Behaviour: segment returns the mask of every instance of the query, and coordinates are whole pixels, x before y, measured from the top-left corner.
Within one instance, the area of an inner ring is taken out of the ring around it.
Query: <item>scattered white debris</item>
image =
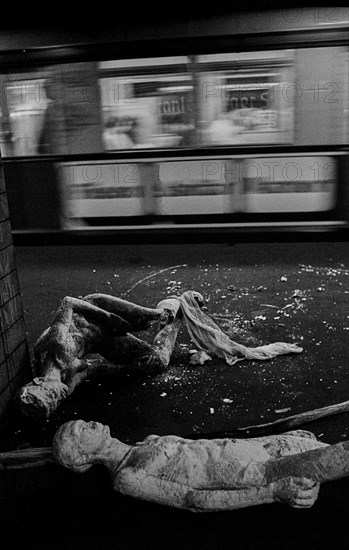
[[[323,291],[326,289],[322,287],[318,287],[316,290],[319,292]]]
[[[280,281],[284,282],[288,282],[286,281],[288,280],[286,276],[282,276],[280,280]]]
[[[255,318],[255,319],[262,320],[266,320],[266,316],[261,315],[257,315]]]
[[[166,392],[162,392],[160,395],[160,397],[164,397],[168,395],[167,394]]]
[[[214,412],[214,408],[211,407],[210,409],[210,413],[213,414],[214,414],[215,410]]]
[[[285,407],[287,408],[279,409],[275,410],[275,413],[279,414],[282,413],[290,411],[292,409],[289,407]]]
[[[224,398],[223,401],[225,403],[229,403],[229,404],[233,403],[233,400],[232,400],[228,398]]]
[[[189,363],[193,365],[202,364],[203,364],[207,361],[212,360],[212,359],[204,350],[196,351],[196,353],[192,354],[191,355]]]
[[[295,293],[291,296],[291,298],[298,297],[302,297],[303,294],[301,290],[297,289],[293,292]]]

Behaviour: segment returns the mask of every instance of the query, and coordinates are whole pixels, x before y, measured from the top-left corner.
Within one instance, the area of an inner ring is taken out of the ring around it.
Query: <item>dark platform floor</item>
[[[208,312],[238,342],[253,346],[274,341],[293,341],[305,347],[302,354],[279,357],[267,362],[242,362],[233,367],[216,360],[194,368],[188,364],[188,351],[193,347],[185,330],[181,330],[169,372],[152,377],[122,375],[85,382],[60,408],[50,422],[36,423],[24,419],[11,407],[0,424],[0,450],[49,445],[56,427],[70,419],[96,420],[109,425],[113,435],[130,444],[152,433],[194,436],[229,431],[237,427],[271,421],[283,416],[347,400],[349,395],[349,380],[347,343],[349,336],[349,248],[347,243],[326,243],[268,243],[230,245],[156,245],[16,248],[16,252],[29,341],[31,346],[48,323],[60,299],[66,295],[80,296],[93,292],[110,293],[150,307],[168,295],[191,289],[201,291],[207,302]],[[317,504],[309,511],[299,511],[276,505],[216,514],[192,514],[136,501],[111,493],[107,473],[97,467],[82,476],[51,466],[38,469],[0,473],[0,522],[5,525],[2,548],[72,548],[184,548],[289,549],[346,548],[349,541],[345,518],[349,503],[349,480],[323,485]],[[349,438],[349,413],[304,426],[312,431],[322,440],[330,443]]]

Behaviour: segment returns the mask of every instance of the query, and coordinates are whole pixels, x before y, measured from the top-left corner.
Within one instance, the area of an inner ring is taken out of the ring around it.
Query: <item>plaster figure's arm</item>
[[[186,503],[186,496],[188,492],[188,486],[172,481],[164,480],[157,476],[147,474],[146,470],[140,469],[126,468],[116,474],[113,485],[114,489],[128,496],[139,499],[177,508],[189,508]]]
[[[187,495],[186,500],[186,507],[193,511],[219,511],[236,509],[275,502],[274,489],[272,485],[261,487],[253,487],[230,490],[223,489],[219,490],[190,490]]]
[[[150,475],[143,470],[126,470],[118,474],[114,483],[114,488],[122,493],[132,497],[169,506],[181,508],[196,512],[200,512],[231,510],[276,502],[283,502],[297,508],[308,508],[314,504],[318,495],[319,485],[309,480],[301,478],[290,478],[259,487],[253,486],[230,490],[222,489],[206,490],[194,489],[173,481],[164,480],[159,477]]]
[[[187,506],[195,511],[210,511],[231,510],[275,502],[283,502],[295,508],[308,508],[312,506],[317,498],[319,490],[319,485],[308,479],[304,478],[288,478],[265,486],[257,487],[253,486],[234,490],[190,490],[187,496]]]

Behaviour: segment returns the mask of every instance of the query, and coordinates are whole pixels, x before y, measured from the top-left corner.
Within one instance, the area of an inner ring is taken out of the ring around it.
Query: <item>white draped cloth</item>
[[[304,349],[294,344],[282,342],[277,342],[253,348],[247,347],[237,343],[230,339],[210,317],[203,312],[195,298],[195,293],[192,291],[188,291],[177,297],[181,305],[181,309],[190,337],[197,347],[200,349],[224,359],[230,366],[243,359],[254,360],[268,360],[278,355],[293,353],[300,353]]]

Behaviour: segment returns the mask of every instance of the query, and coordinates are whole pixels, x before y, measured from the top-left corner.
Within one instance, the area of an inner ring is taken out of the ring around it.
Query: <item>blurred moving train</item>
[[[349,8],[309,8],[255,13],[235,13],[229,18],[219,17],[160,27],[156,39],[151,27],[117,27],[105,34],[97,31],[88,37],[78,32],[0,34],[0,78],[1,86],[0,139],[13,232],[102,230],[188,228],[289,227],[340,227],[349,224],[349,152]]]

